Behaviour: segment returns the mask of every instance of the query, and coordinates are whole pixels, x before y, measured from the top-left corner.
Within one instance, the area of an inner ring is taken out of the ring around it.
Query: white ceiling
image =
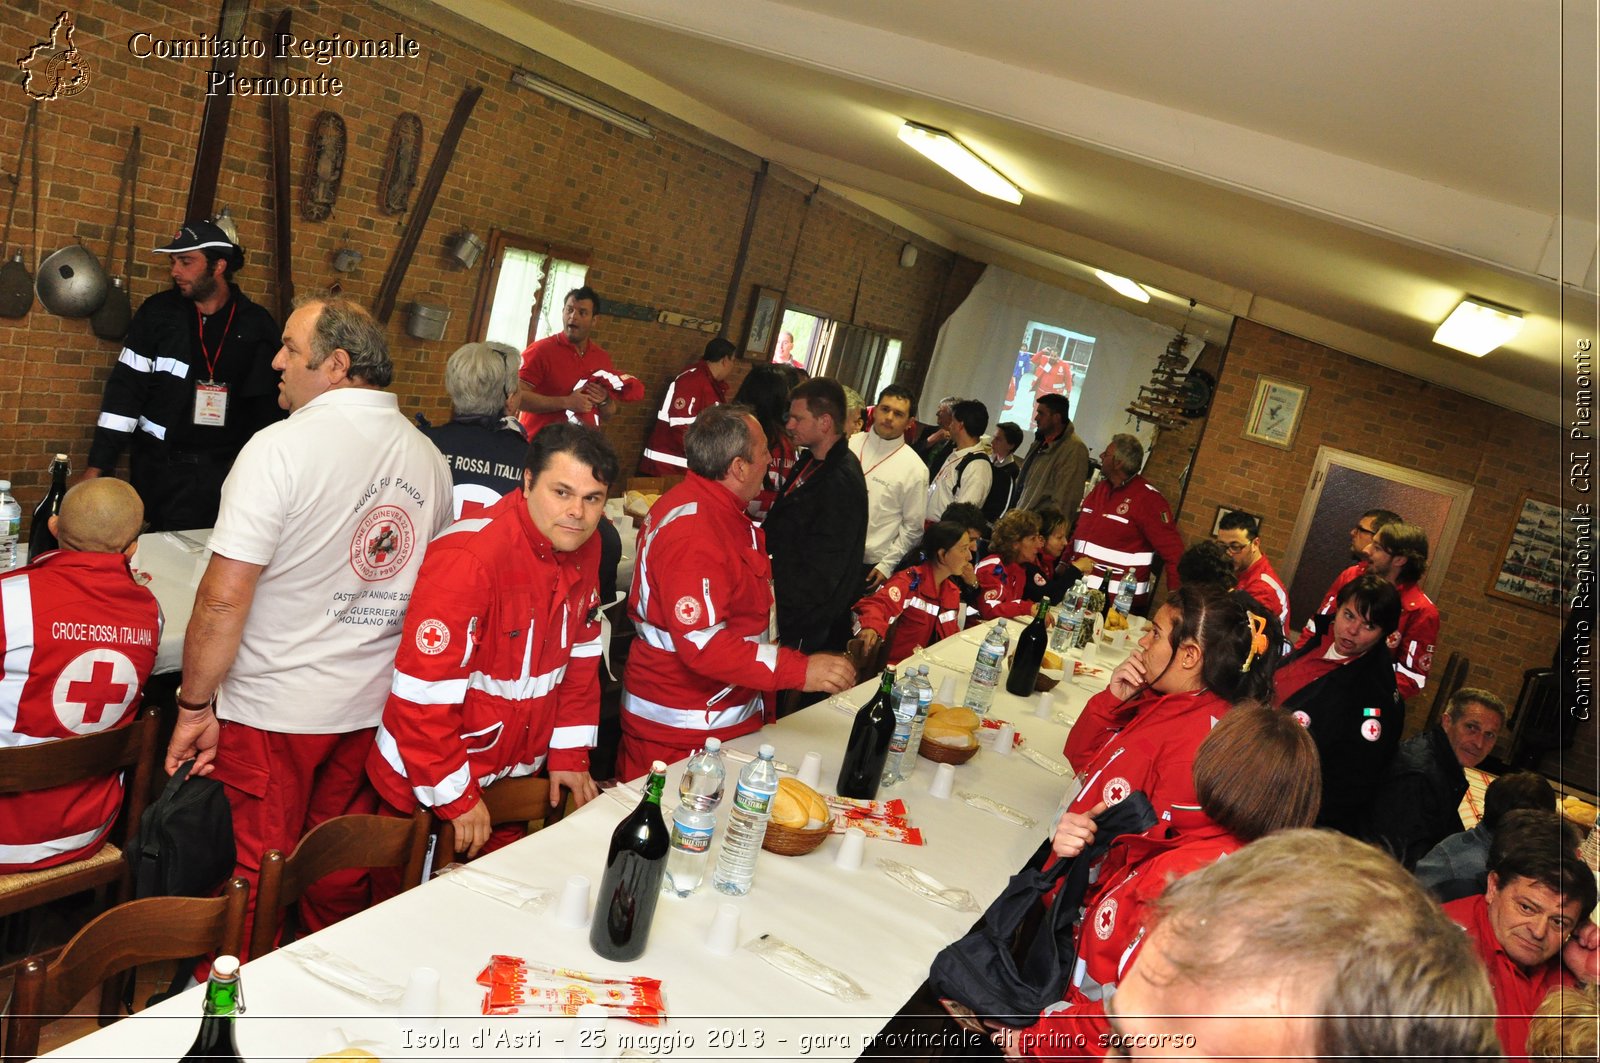
[[[616,89],[606,100],[634,113],[663,112],[809,177],[914,231],[971,256],[1118,302],[1089,278],[1088,267],[1109,268],[1173,295],[1250,318],[1550,421],[1560,421],[1558,394],[1573,327],[1592,332],[1596,310],[1596,4],[1587,0],[990,0],[440,0],[436,2]],[[1020,186],[1026,197],[1018,208],[972,193],[894,138],[902,117],[951,130]],[[1524,309],[1524,332],[1509,346],[1478,360],[1431,344],[1432,331],[1464,293]]]

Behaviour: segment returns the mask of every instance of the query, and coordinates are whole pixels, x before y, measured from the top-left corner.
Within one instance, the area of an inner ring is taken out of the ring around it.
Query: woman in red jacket
[[[1203,867],[1268,833],[1311,825],[1321,801],[1321,778],[1316,744],[1292,716],[1264,705],[1232,711],[1212,729],[1194,757],[1192,779],[1200,807],[1177,807],[1171,821],[1157,824],[1144,834],[1124,836],[1112,844],[1098,866],[1096,881],[1085,899],[1083,920],[1076,935],[1076,961],[1062,1002],[1047,1009],[1034,1025],[1020,1029],[997,1029],[995,1038],[1010,1059],[1098,1058],[1106,1054],[1105,1035],[1109,1033],[1104,1001],[1111,997],[1143,940],[1145,908],[1174,880]],[[1059,822],[1051,848],[1058,857],[1074,858],[1092,842],[1101,805],[1086,815],[1068,812]]]
[[[963,582],[974,579],[972,564],[973,538],[959,522],[947,521],[929,525],[917,550],[922,562],[895,574],[870,595],[861,599],[854,608],[859,633],[870,652],[882,638],[890,639],[885,663],[892,667],[919,648],[959,632],[964,625],[967,607],[963,599]]]
[[[978,611],[984,620],[1000,617],[1026,617],[1032,615],[1036,605],[1025,598],[1028,579],[1026,567],[1036,564],[1043,541],[1038,515],[1029,511],[1015,510],[997,520],[992,532],[991,547],[994,551],[977,566],[976,573],[980,589]]]
[[[1084,814],[1099,803],[1115,804],[1134,790],[1144,790],[1159,816],[1177,806],[1197,804],[1191,774],[1195,752],[1214,724],[1238,703],[1270,703],[1276,651],[1258,618],[1215,588],[1184,586],[1158,609],[1136,652],[1114,670],[1108,688],[1090,700],[1069,735],[1064,752],[1083,784],[1067,810]]]

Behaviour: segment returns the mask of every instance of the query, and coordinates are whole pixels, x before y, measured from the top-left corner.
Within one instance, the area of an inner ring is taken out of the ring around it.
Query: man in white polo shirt
[[[874,408],[872,427],[849,438],[846,444],[861,463],[868,491],[868,525],[863,563],[866,589],[872,589],[893,574],[896,565],[919,541],[923,531],[929,471],[904,437],[915,412],[915,395],[902,384],[890,384],[883,389]]]
[[[452,495],[450,472],[441,454],[399,411],[395,396],[384,391],[394,370],[381,329],[366,311],[347,299],[303,299],[286,324],[274,367],[282,373],[279,402],[291,416],[255,435],[241,452],[225,484],[208,567],[200,583],[186,635],[178,720],[166,757],[169,774],[192,757],[196,774],[214,774],[225,786],[233,816],[239,863],[234,872],[255,886],[261,854],[274,847],[288,853],[308,830],[328,818],[377,807],[362,770],[388,693],[402,620],[428,542],[451,521]],[[365,903],[364,877],[333,876],[306,893],[302,923],[310,931],[350,914]]]

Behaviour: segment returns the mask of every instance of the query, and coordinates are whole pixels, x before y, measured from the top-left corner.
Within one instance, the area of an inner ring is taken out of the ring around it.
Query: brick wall
[[[1216,395],[1196,456],[1179,524],[1186,541],[1208,534],[1216,506],[1229,503],[1261,514],[1269,528],[1293,528],[1319,445],[1365,454],[1473,486],[1472,502],[1436,601],[1441,614],[1441,639],[1435,656],[1440,668],[1453,650],[1471,659],[1470,684],[1492,689],[1510,701],[1517,697],[1525,668],[1548,667],[1561,629],[1558,616],[1485,595],[1484,590],[1523,492],[1532,489],[1559,496],[1561,442],[1560,429],[1243,319],[1235,327]],[[1292,449],[1286,451],[1248,440],[1241,434],[1259,373],[1309,386],[1309,396]],[[1581,737],[1592,760],[1595,727],[1590,723]],[[1432,698],[1425,694],[1414,700],[1410,723]]]
[[[446,257],[447,240],[464,227],[484,236],[497,227],[590,251],[590,282],[606,299],[721,319],[759,159],[664,116],[651,116],[661,134],[644,140],[508,83],[512,65],[528,67],[638,114],[648,109],[595,82],[425,3],[403,0],[392,5],[296,4],[292,30],[302,38],[386,39],[402,32],[422,42],[417,60],[291,60],[291,76],[339,76],[343,96],[291,98],[293,280],[302,295],[341,282],[345,293],[365,304],[375,295],[408,216],[383,216],[375,206],[391,126],[402,111],[420,115],[424,136],[419,187],[457,97],[469,81],[485,87],[418,246],[387,330],[397,367],[393,388],[405,412],[447,418],[442,363],[465,336],[481,269],[463,270]],[[40,105],[42,253],[77,240],[103,255],[115,211],[118,168],[133,125],[143,126],[138,242],[131,287],[135,302],[167,285],[165,257],[148,253],[182,222],[210,61],[137,59],[127,49],[133,33],[184,39],[215,32],[217,5],[85,0],[72,6],[78,47],[91,71],[85,92]],[[904,337],[907,363],[925,364],[940,295],[960,258],[920,240],[915,269],[897,264],[906,233],[777,170],[767,182],[733,312],[730,339],[741,342],[751,289],[758,284],[785,290],[790,302]],[[9,474],[26,510],[42,493],[49,454],[65,450],[81,470],[104,383],[119,348],[94,338],[86,321],[58,319],[37,305],[25,319],[0,322],[0,400],[13,415],[0,418],[0,478]],[[276,305],[266,101],[236,96],[216,202],[234,213],[250,258],[239,279],[242,290],[269,307]],[[622,410],[607,429],[631,471],[658,398],[671,376],[696,357],[707,335],[657,323],[601,318],[595,336],[622,368],[645,381],[648,400]],[[330,219],[309,224],[298,213],[310,124],[324,108],[340,114],[350,135],[342,188]],[[47,33],[61,5],[0,0],[0,55],[20,55]],[[442,341],[418,341],[404,334],[405,305],[414,299],[447,305],[454,311]],[[0,168],[10,172],[26,112],[23,92],[13,85],[0,106]],[[330,256],[346,245],[366,256],[353,274],[334,272]],[[270,14],[256,6],[248,33],[266,39]],[[245,59],[240,76],[265,75],[265,59]],[[12,245],[29,242],[25,230],[12,233]]]

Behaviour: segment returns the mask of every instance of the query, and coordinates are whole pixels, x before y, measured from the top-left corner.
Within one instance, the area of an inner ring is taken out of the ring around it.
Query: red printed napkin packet
[[[642,977],[620,979],[601,977],[570,968],[558,968],[507,955],[495,955],[477,977],[477,982],[486,987],[481,1009],[484,1015],[504,1015],[541,1013],[575,1016],[582,1004],[599,1004],[612,1016],[652,1026],[662,1024],[666,1016],[660,980]]]
[[[833,795],[824,795],[833,816],[831,834],[842,834],[851,827],[858,827],[870,838],[880,838],[917,846],[925,844],[921,830],[910,825],[904,800],[870,801],[844,798]]]

